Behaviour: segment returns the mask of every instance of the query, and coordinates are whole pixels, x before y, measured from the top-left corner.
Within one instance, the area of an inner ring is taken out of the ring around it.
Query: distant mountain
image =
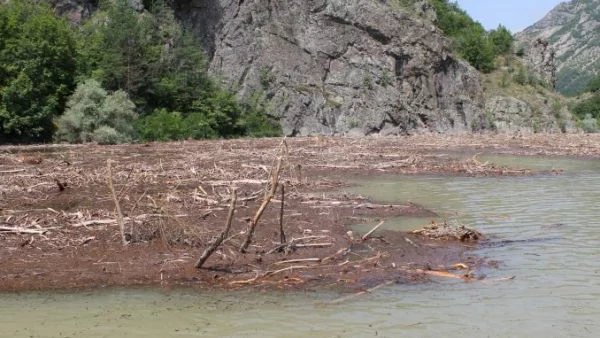
[[[557,69],[556,78],[556,89],[565,94],[576,94],[582,91],[593,77],[600,73],[600,0],[574,0],[560,4],[552,10],[541,20],[516,35],[518,42],[522,45],[528,45],[540,39],[547,41],[550,47],[554,48]]]

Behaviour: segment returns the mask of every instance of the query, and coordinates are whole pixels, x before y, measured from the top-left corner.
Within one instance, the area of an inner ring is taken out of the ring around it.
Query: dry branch
[[[212,245],[211,245],[204,251],[199,259],[194,266],[197,268],[201,268],[208,258],[212,255],[225,239],[230,231],[235,209],[237,198],[237,192],[235,188],[231,191],[231,203],[229,209],[229,211],[224,230]]]
[[[320,258],[305,258],[303,259],[294,259],[281,261],[273,263],[273,265],[287,264],[294,263],[299,263],[314,262],[318,263],[322,261],[322,259]]]
[[[20,227],[2,226],[0,226],[0,232],[4,232],[22,234],[42,234],[46,232],[51,229],[32,229]]]
[[[362,241],[366,241],[372,233],[374,233],[380,226],[384,224],[385,221],[382,221],[374,227],[368,232],[361,237]]]
[[[261,205],[257,211],[250,225],[247,236],[245,240],[240,249],[240,252],[245,253],[252,240],[253,235],[260,219],[267,206],[275,194],[278,185],[282,162],[282,156],[279,156],[277,162],[276,167],[272,173],[272,177],[271,188],[269,192],[265,197]]]
[[[117,222],[119,225],[123,245],[129,244],[125,234],[125,228],[123,216],[113,183],[112,176],[111,164],[111,160],[109,159],[107,160],[108,178],[108,183],[115,206],[117,215]]]
[[[301,265],[296,266],[295,264],[295,266],[291,266],[277,270],[271,271],[267,271],[262,274],[258,274],[256,277],[246,280],[237,281],[233,281],[228,284],[233,285],[246,285],[271,276],[280,273],[288,271],[311,268],[311,266]]]
[[[280,240],[280,244],[284,244],[286,243],[286,239],[283,227],[284,206],[285,200],[285,184],[281,184],[281,205],[279,219],[279,224]]]

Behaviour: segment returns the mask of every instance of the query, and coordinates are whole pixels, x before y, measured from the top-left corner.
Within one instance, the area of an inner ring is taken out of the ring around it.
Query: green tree
[[[163,140],[174,139],[232,137],[253,134],[261,134],[254,128],[265,127],[265,133],[272,133],[274,126],[266,116],[267,111],[241,101],[231,92],[223,88],[220,83],[208,75],[206,60],[197,37],[177,22],[171,8],[162,0],[157,0],[144,4],[149,11],[140,14],[130,6],[127,0],[117,0],[98,12],[84,25],[79,34],[80,78],[95,78],[108,90],[124,89],[135,103],[141,119],[135,124],[141,140]]]
[[[494,58],[495,60],[494,48],[487,36],[483,32],[476,30],[475,31],[462,35],[458,40],[458,45],[457,49],[459,54],[469,62],[472,66],[485,73],[491,72],[494,68]]]
[[[119,90],[109,94],[97,81],[92,79],[80,84],[68,101],[65,113],[56,121],[57,127],[56,140],[76,143],[94,141],[100,143],[120,143],[132,141],[135,135],[134,123],[137,118],[135,111],[135,106],[124,91]]]
[[[500,24],[497,28],[489,32],[489,39],[493,47],[495,55],[508,55],[512,50],[514,39],[511,33],[507,28]]]
[[[18,142],[27,141],[46,141],[51,138],[53,131],[52,119],[62,112],[67,98],[73,90],[76,67],[75,58],[76,54],[75,43],[72,32],[65,21],[57,18],[47,5],[25,0],[14,0],[0,7],[0,141]]]

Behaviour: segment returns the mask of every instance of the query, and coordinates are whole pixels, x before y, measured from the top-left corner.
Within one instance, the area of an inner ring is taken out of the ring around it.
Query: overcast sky
[[[549,11],[564,0],[456,0],[460,7],[464,10],[475,20],[480,22],[487,30],[495,28],[500,24],[506,26],[511,32],[516,33],[533,24],[543,17]]]

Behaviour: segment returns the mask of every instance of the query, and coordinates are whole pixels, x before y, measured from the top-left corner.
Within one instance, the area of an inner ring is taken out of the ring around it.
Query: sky
[[[565,0],[457,0],[458,5],[469,14],[474,20],[478,21],[488,30],[496,28],[500,23],[508,28],[512,33],[516,33],[535,23],[557,5]]]

